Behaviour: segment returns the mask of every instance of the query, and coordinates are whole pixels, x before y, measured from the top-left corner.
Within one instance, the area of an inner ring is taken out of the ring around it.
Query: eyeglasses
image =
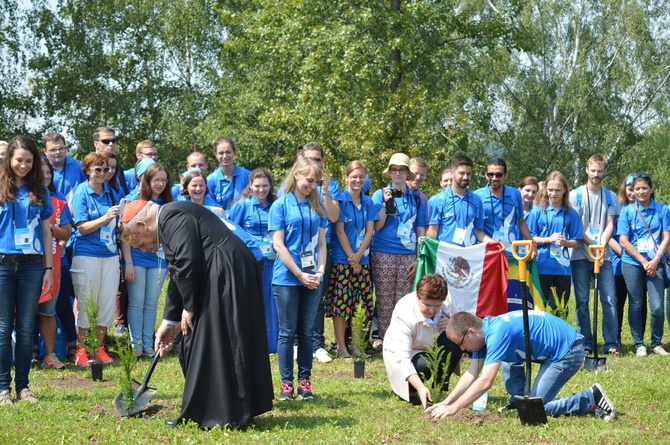
[[[154,184],[165,184],[167,183],[167,179],[153,179],[150,181]]]
[[[66,151],[66,147],[59,147],[57,148],[53,148],[48,150],[48,153],[52,154],[56,154],[57,153]]]
[[[462,345],[466,337],[469,332],[469,331],[470,330],[466,331],[458,345],[458,348],[462,350]]]
[[[157,152],[140,152],[141,155],[152,158],[156,158],[157,156]]]
[[[105,145],[116,144],[116,138],[111,138],[113,139],[102,139],[98,142],[100,142]]]
[[[634,174],[628,177],[625,182],[625,185],[629,185],[633,183],[636,180],[641,178],[644,179],[648,179],[650,178],[649,174],[645,173],[641,173],[643,174]]]
[[[408,169],[399,169],[391,168],[389,171],[394,174],[408,173]]]
[[[311,158],[307,158],[315,162],[320,163],[322,162],[322,158],[313,157],[309,157]]]
[[[93,170],[97,173],[109,173],[111,169],[108,167],[94,167]]]
[[[505,173],[501,172],[486,172],[485,175],[489,178],[494,178],[492,177],[498,178],[498,179],[503,177]]]

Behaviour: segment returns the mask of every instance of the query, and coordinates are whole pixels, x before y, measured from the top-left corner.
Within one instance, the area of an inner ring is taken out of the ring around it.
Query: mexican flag
[[[507,272],[508,264],[503,244],[497,243],[478,244],[466,247],[457,246],[429,238],[423,238],[420,248],[420,254],[415,285],[424,274],[437,273],[444,277],[448,284],[449,292],[446,302],[451,314],[461,311],[466,311],[481,317],[498,315],[508,312],[507,299]]]

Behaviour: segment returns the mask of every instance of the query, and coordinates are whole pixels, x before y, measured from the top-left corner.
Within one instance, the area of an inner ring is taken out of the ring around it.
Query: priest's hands
[[[164,321],[159,328],[156,334],[154,349],[159,353],[161,357],[165,356],[171,349],[173,347],[175,339],[180,329],[180,325],[170,325]]]
[[[185,310],[183,310],[182,315],[181,326],[181,330],[183,335],[187,335],[189,331],[193,329],[194,317],[195,313],[193,312],[189,312]]]

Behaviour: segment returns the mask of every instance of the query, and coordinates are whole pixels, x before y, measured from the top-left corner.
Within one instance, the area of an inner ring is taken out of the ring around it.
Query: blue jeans
[[[554,399],[562,388],[580,369],[584,360],[584,347],[581,343],[572,347],[560,360],[555,362],[543,361],[531,389],[530,397],[541,397],[545,408],[546,414],[550,416],[556,416],[572,414],[583,415],[594,411],[594,398],[591,390],[587,389],[575,394],[559,399]],[[511,363],[503,362],[503,377],[507,391],[511,394],[511,402],[515,395],[524,396],[525,369],[523,363]]]
[[[166,268],[160,268],[160,274],[158,268],[151,268],[135,266],[135,279],[132,283],[126,282],[128,293],[128,322],[131,340],[134,349],[139,350],[144,350],[153,349],[154,341],[154,333],[156,321],[158,300],[166,274]]]
[[[575,294],[576,312],[578,330],[583,337],[584,348],[593,350],[593,337],[590,316],[590,307],[589,303],[590,297],[591,278],[593,274],[593,262],[585,259],[571,261],[572,279]],[[599,295],[602,308],[601,318],[602,322],[602,330],[604,341],[604,350],[619,349],[618,340],[618,328],[615,291],[613,270],[611,261],[605,261],[600,270],[598,280]]]
[[[651,348],[661,345],[661,339],[663,335],[664,323],[664,276],[665,272],[662,267],[658,267],[655,278],[648,276],[642,266],[633,265],[626,263],[622,263],[622,272],[625,280],[629,295],[629,304],[628,317],[635,348],[640,346],[644,346],[644,335],[642,313],[642,309],[644,298],[644,288],[646,283],[648,299],[651,315]]]
[[[320,348],[324,348],[325,346],[324,324],[325,316],[325,310],[324,299],[327,289],[328,274],[332,266],[331,246],[328,244],[327,249],[326,273],[319,288],[319,291],[321,299],[317,307],[314,324],[313,345],[314,352],[315,351]]]
[[[293,286],[273,285],[272,289],[277,306],[279,327],[278,346],[278,364],[282,382],[287,381],[293,381],[293,341],[297,333],[298,347],[298,380],[310,379],[313,357],[313,330],[316,311],[321,298],[320,287],[316,289],[308,289],[303,286]]]
[[[44,270],[42,259],[22,263],[0,262],[0,327],[0,391],[10,389],[12,357],[11,337],[13,329],[16,329],[15,362],[15,388],[17,393],[29,385],[29,374],[33,348],[33,336],[38,303],[40,296]]]

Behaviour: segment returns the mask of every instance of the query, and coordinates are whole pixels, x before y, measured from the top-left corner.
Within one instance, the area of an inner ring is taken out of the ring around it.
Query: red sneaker
[[[96,354],[95,358],[102,363],[108,364],[113,362],[113,360],[106,352],[103,345],[98,350],[97,354]]]
[[[84,348],[79,348],[76,353],[75,352],[74,359],[75,365],[81,367],[85,367],[89,366],[89,360],[87,356],[86,351]]]

